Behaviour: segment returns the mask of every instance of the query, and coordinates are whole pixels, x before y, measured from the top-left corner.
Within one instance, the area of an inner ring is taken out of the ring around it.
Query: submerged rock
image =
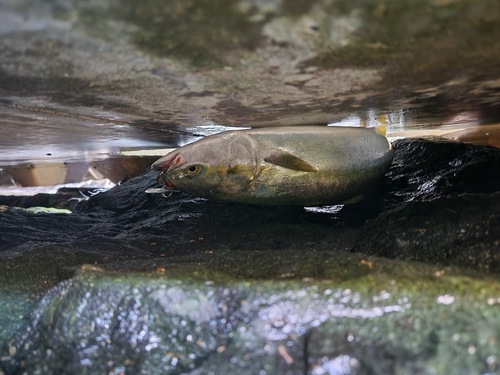
[[[394,142],[395,155],[394,162],[387,175],[388,190],[384,200],[385,211],[378,217],[366,223],[357,242],[351,251],[391,258],[420,261],[435,264],[454,264],[487,272],[500,273],[500,150],[492,147],[479,147],[437,138],[428,139],[407,139]]]
[[[451,198],[438,198],[425,202],[410,202],[398,208],[383,214],[367,223],[353,251],[392,258],[428,262],[435,264],[454,264],[487,272],[500,273],[500,193],[490,195],[480,194],[472,195],[466,194]]]
[[[477,146],[436,137],[414,139],[409,138],[398,140],[392,143],[395,153],[393,163],[387,175],[388,192],[385,199],[387,208],[393,207],[403,202],[429,200],[442,197],[455,196],[462,194],[488,194],[500,191],[500,149],[488,146]]]
[[[499,373],[498,358],[500,335],[499,284],[496,279],[486,279],[476,275],[458,275],[455,270],[439,271],[434,267],[394,262],[339,253],[329,265],[326,279],[280,280],[236,279],[231,275],[212,271],[206,266],[166,262],[152,273],[115,273],[86,266],[77,276],[52,289],[38,304],[28,325],[5,346],[6,354],[0,365],[7,374],[93,374],[97,373],[196,374],[329,374],[336,373],[383,374],[462,374]],[[357,270],[363,268],[362,277]]]

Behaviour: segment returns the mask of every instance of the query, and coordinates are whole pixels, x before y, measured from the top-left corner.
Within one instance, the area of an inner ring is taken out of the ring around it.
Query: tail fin
[[[385,113],[382,113],[378,115],[378,122],[381,124],[375,127],[382,135],[386,136],[387,130],[387,126],[388,122],[387,121],[387,117]]]

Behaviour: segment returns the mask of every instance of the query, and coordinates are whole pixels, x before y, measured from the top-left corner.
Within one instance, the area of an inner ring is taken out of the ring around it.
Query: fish
[[[163,187],[162,192],[173,189],[195,196],[220,201],[259,205],[319,206],[329,204],[340,204],[357,200],[369,193],[384,176],[393,159],[393,151],[390,143],[385,136],[374,128],[337,127],[333,126],[286,126],[227,131],[206,137],[172,151],[152,164],[151,169],[161,172],[156,178]]]

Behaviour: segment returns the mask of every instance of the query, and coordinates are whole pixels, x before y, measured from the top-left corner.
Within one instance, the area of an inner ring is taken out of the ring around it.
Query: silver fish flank
[[[387,138],[375,129],[319,126],[259,128],[237,131],[229,131],[207,137],[173,151],[155,162],[151,168],[161,172],[157,179],[165,188],[178,190],[195,196],[223,201],[262,205],[288,205],[311,206],[347,202],[370,192],[384,175],[392,161],[393,152]]]

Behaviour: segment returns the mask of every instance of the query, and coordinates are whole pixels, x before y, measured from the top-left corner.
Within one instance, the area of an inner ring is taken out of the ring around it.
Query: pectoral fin
[[[279,150],[269,156],[264,158],[265,161],[285,168],[302,171],[311,172],[318,172],[317,168],[311,165],[302,159],[288,152],[283,150]]]

